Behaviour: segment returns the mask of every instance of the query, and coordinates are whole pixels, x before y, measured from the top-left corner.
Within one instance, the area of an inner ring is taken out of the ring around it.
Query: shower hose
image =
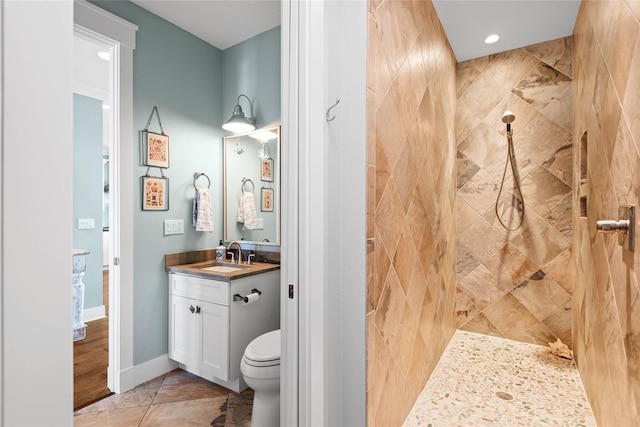
[[[495,209],[496,216],[500,224],[509,231],[516,231],[522,226],[524,219],[524,201],[520,186],[519,178],[515,164],[515,151],[513,145],[511,128],[510,123],[507,123],[507,131],[508,151],[503,172],[499,191],[496,198]],[[515,193],[512,198],[518,201],[514,206],[520,215],[519,224],[514,228],[509,228],[503,221],[499,212],[499,208],[498,207],[505,181],[507,169],[509,164],[511,165],[511,169],[515,186],[515,192],[517,192],[517,200]]]

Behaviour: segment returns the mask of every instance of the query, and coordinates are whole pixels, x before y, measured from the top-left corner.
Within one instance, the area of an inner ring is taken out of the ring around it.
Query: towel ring
[[[208,183],[206,188],[210,188],[210,180],[208,176],[204,173],[199,172],[195,172],[194,175],[193,181],[193,185],[195,189],[198,189],[196,182],[198,178],[204,176],[207,180]]]
[[[246,183],[250,183],[252,185],[252,189],[251,192],[253,193],[255,190],[255,186],[251,179],[242,178],[242,190],[243,194],[245,191],[245,187]]]

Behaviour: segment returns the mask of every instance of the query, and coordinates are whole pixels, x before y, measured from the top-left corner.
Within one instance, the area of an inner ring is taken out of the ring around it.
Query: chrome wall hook
[[[328,109],[326,113],[326,117],[325,117],[327,122],[333,121],[336,117],[335,115],[334,115],[330,117],[330,114],[331,110],[339,104],[340,100],[341,99],[337,98],[335,104],[334,104],[330,107]]]

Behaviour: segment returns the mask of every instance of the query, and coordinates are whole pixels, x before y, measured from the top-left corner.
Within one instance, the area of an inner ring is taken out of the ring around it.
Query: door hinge
[[[294,286],[293,284],[289,284],[288,287],[289,299],[293,299],[294,297]]]
[[[117,266],[118,264],[119,266],[120,261],[119,257],[114,257],[113,262],[113,264]]]

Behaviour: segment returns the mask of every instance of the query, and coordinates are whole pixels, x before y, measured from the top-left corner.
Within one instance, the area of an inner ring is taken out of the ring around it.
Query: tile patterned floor
[[[148,426],[159,427],[191,426],[222,427],[250,426],[253,397],[253,391],[248,389],[239,394],[229,390],[182,370],[178,369],[141,385],[123,394],[111,396],[75,412],[74,427],[94,426],[107,427],[111,426],[126,427]]]
[[[404,423],[404,427],[427,426],[434,427],[473,426],[596,426],[595,421],[574,361],[551,355],[548,348],[485,335],[457,330],[425,387]]]

